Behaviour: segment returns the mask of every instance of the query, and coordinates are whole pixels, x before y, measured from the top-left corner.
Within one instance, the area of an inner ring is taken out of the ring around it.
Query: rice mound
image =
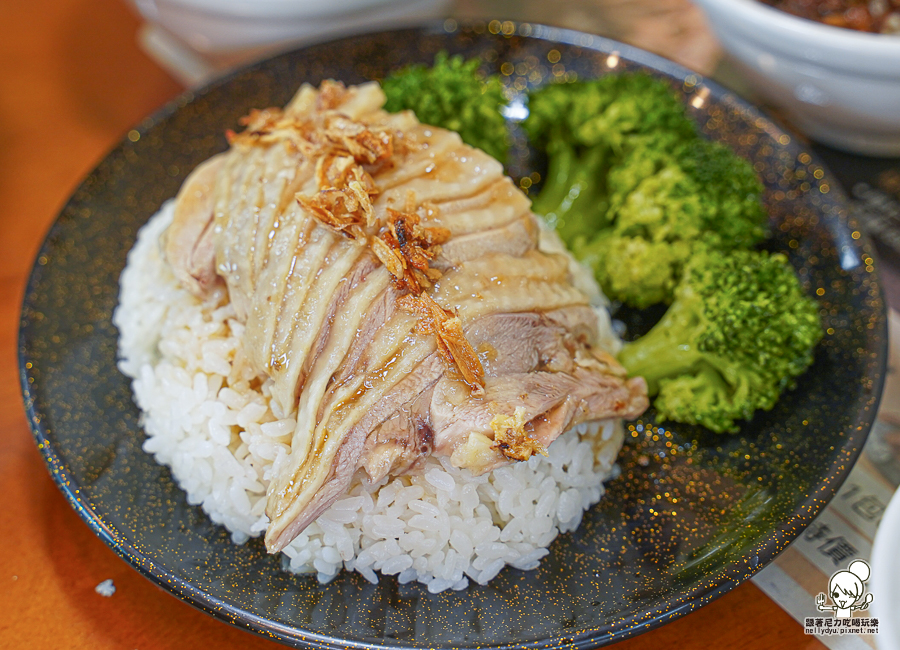
[[[397,576],[401,584],[415,580],[425,584],[431,593],[467,587],[469,579],[484,585],[506,565],[525,570],[536,568],[557,534],[576,529],[585,510],[602,498],[605,480],[611,478],[624,433],[620,420],[582,424],[565,433],[549,447],[549,458],[536,456],[478,477],[452,466],[447,458],[428,457],[423,471],[370,483],[360,469],[349,490],[284,550],[284,567],[297,574],[315,572],[322,583],[330,580],[343,568],[356,571],[375,584],[378,573]],[[241,347],[242,324],[237,321],[224,289],[202,302],[181,287],[161,256],[160,236],[171,221],[174,205],[170,200],[141,230],[121,278],[120,302],[112,318],[119,331],[119,369],[131,379],[147,437],[143,449],[168,468],[192,505],[200,505],[214,523],[226,526],[237,544],[263,534],[268,524],[265,495],[275,460],[288,453],[295,422],[291,414],[279,413],[271,399],[270,380],[253,372]],[[615,340],[606,316],[604,338]]]

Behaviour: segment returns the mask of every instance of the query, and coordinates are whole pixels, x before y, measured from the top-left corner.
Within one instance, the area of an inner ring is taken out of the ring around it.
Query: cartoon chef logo
[[[868,580],[870,573],[870,566],[864,560],[855,560],[849,565],[847,570],[838,571],[831,576],[828,587],[832,605],[826,605],[827,598],[824,593],[819,593],[816,598],[817,609],[822,612],[831,611],[835,618],[851,618],[854,610],[866,610],[873,599],[873,595],[865,592],[864,583]]]

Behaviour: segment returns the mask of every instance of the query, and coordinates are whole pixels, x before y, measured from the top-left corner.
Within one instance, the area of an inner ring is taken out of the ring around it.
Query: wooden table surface
[[[122,0],[26,0],[5,2],[0,31],[0,325],[0,648],[136,649],[187,648],[202,644],[221,650],[236,648],[276,648],[281,646],[218,621],[169,595],[141,576],[93,535],[56,489],[33,442],[23,410],[17,369],[16,344],[20,304],[33,258],[54,217],[78,183],[133,124],[181,92],[182,88],[135,46],[135,34],[140,22]],[[747,582],[706,607],[661,628],[619,644],[623,650],[666,647],[693,648],[760,648],[773,649],[824,648],[752,584]],[[107,579],[115,581],[116,593],[108,598],[95,594],[94,586]]]

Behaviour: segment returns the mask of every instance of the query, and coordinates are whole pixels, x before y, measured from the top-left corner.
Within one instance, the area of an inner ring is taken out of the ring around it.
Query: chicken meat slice
[[[502,165],[483,152],[465,145],[455,133],[419,123],[410,111],[391,115],[382,110],[384,94],[375,82],[351,88],[327,81],[319,89],[304,85],[286,108],[254,111],[245,120],[246,131],[230,135],[231,149],[200,166],[187,180],[176,201],[176,215],[166,237],[166,254],[178,277],[194,294],[203,295],[217,282],[224,282],[239,319],[244,322],[243,347],[254,368],[271,379],[273,409],[279,415],[297,415],[290,452],[276,459],[267,496],[267,549],[279,552],[346,490],[360,468],[374,480],[411,469],[427,454],[447,455],[454,465],[479,473],[544,451],[562,432],[581,422],[636,416],[648,406],[643,379],[629,379],[601,343],[597,316],[584,292],[575,287],[568,257],[541,248],[541,231],[527,198],[503,173]]]

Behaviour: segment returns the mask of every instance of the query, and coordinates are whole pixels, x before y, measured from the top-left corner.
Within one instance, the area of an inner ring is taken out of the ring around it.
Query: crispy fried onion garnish
[[[372,251],[392,274],[396,286],[400,289],[409,292],[398,300],[398,306],[403,310],[418,316],[416,328],[418,333],[434,335],[439,353],[446,363],[456,366],[464,380],[476,394],[482,394],[484,389],[484,370],[476,352],[465,337],[459,317],[441,307],[425,290],[441,277],[440,271],[430,267],[430,263],[440,251],[440,246],[450,238],[450,232],[447,228],[423,226],[417,213],[408,205],[408,212],[401,212],[388,208],[388,223],[371,241]]]
[[[368,245],[393,276],[395,286],[405,293],[399,300],[400,308],[419,317],[416,327],[418,333],[435,335],[439,353],[446,362],[457,367],[462,377],[477,395],[484,392],[484,372],[479,357],[466,339],[459,318],[441,307],[425,292],[442,274],[430,265],[440,251],[440,245],[449,239],[450,231],[444,228],[423,226],[416,211],[414,196],[408,196],[403,212],[387,208],[387,223],[374,235],[369,234],[377,223],[373,202],[378,190],[371,175],[392,166],[394,154],[411,150],[419,146],[415,140],[398,132],[373,130],[338,111],[348,92],[341,83],[323,82],[317,100],[317,114],[310,118],[299,119],[274,108],[253,111],[240,122],[248,128],[240,134],[227,132],[229,143],[238,148],[283,142],[310,160],[315,160],[316,193],[309,195],[299,193],[294,197],[304,209],[323,224],[346,236]]]
[[[356,164],[344,165],[345,157],[335,156],[330,159],[337,162],[336,172],[332,173],[326,170],[321,172],[322,177],[334,181],[335,185],[325,187],[311,197],[297,193],[296,199],[302,207],[324,224],[364,244],[367,240],[367,235],[363,228],[374,226],[376,221],[372,198],[378,192],[370,175]]]
[[[433,282],[441,277],[441,272],[430,267],[430,263],[440,251],[440,246],[450,238],[450,231],[442,227],[426,227],[421,225],[420,218],[415,212],[401,212],[388,208],[387,212],[388,218],[387,223],[373,239],[372,244],[373,252],[392,274],[398,287],[418,296],[423,289],[431,287]]]
[[[384,131],[374,132],[362,123],[357,122],[338,112],[328,112],[324,114],[321,135],[331,146],[332,150],[348,152],[358,163],[366,165],[371,168],[379,168],[390,163],[394,152],[394,138],[392,133]]]
[[[398,299],[398,307],[404,311],[418,316],[416,327],[417,333],[435,335],[438,352],[447,363],[457,367],[462,378],[477,396],[484,393],[484,371],[480,360],[471,345],[465,337],[459,317],[444,309],[425,291],[417,295],[407,294]]]
[[[431,334],[436,338],[438,352],[448,365],[455,365],[463,379],[475,394],[484,394],[484,370],[476,352],[465,337],[459,317],[441,307],[425,290],[441,277],[440,271],[430,267],[430,263],[440,251],[440,246],[450,238],[450,231],[441,227],[425,227],[420,222],[420,217],[408,206],[408,212],[401,212],[388,208],[388,223],[371,241],[372,251],[391,273],[396,286],[408,293],[398,299],[399,308],[418,317],[416,329],[419,334]]]
[[[225,132],[230,145],[237,147],[246,147],[284,142],[309,158],[317,158],[333,154],[346,154],[359,164],[366,166],[369,172],[392,164],[395,134],[391,131],[372,131],[365,124],[352,120],[338,110],[349,91],[339,82],[327,81],[322,84],[317,101],[318,112],[312,117],[299,117],[288,114],[279,108],[255,109],[239,121],[247,129],[241,133]]]
[[[316,105],[319,110],[323,110],[334,109],[342,103],[348,92],[345,85],[342,82],[330,80],[326,80],[321,84],[319,93],[316,99]]]
[[[303,136],[312,148],[305,152],[316,160],[315,177],[318,191],[312,195],[297,193],[296,199],[300,205],[325,225],[362,243],[368,241],[368,235],[364,229],[373,227],[376,222],[373,199],[379,192],[369,170],[381,169],[391,164],[393,153],[393,139],[390,133],[373,133],[364,125],[338,113],[330,112],[323,115],[319,128]],[[335,100],[329,99],[325,105],[331,105]]]
[[[315,140],[315,125],[309,120],[299,120],[292,116],[286,116],[283,110],[276,108],[252,109],[249,114],[239,120],[240,125],[247,127],[243,132],[237,133],[231,130],[226,130],[226,137],[230,146],[245,149],[255,146],[269,145],[282,142],[305,155],[313,156],[320,147]]]
[[[544,456],[548,455],[547,449],[538,441],[528,436],[524,429],[526,423],[525,418],[525,409],[519,406],[512,416],[497,413],[491,421],[490,425],[494,433],[494,439],[491,448],[499,451],[511,460],[523,461],[527,460],[535,453],[539,453]]]

